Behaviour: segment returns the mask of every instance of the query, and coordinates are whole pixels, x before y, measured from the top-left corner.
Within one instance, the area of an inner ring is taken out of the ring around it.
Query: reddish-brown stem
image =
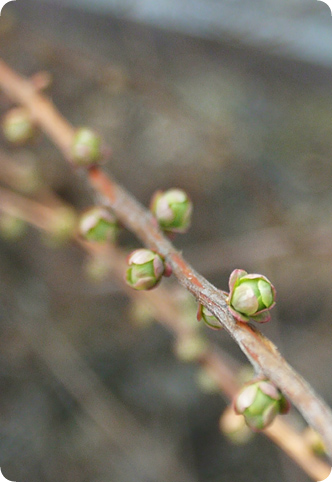
[[[125,255],[120,249],[113,246],[93,243],[85,241],[77,236],[76,241],[88,253],[93,256],[100,257],[107,263],[113,275],[132,300],[144,300],[148,305],[155,319],[173,333],[177,342],[190,340],[197,336],[197,326],[188,323],[173,296],[165,287],[159,285],[158,290],[138,292],[128,287],[124,282],[124,272],[126,268]],[[271,427],[264,430],[265,434],[277,444],[315,480],[322,480],[329,473],[329,466],[313,454],[302,436],[298,433],[285,421],[278,416]],[[212,345],[211,342],[205,341],[205,348],[203,353],[198,357],[197,362],[207,371],[223,394],[231,401],[240,388],[237,378],[238,368],[234,361]],[[0,210],[2,205],[6,206],[6,212],[16,212],[18,216],[27,221],[36,227],[52,233],[49,224],[40,222],[40,216],[43,211],[44,206],[35,201],[30,200],[4,189],[0,189]],[[56,197],[54,210],[58,208],[59,201]],[[47,197],[53,197],[51,191]],[[51,215],[51,209],[47,212]]]
[[[148,247],[157,251],[166,258],[179,282],[187,289],[218,318],[222,325],[237,343],[253,365],[257,373],[262,373],[277,385],[291,402],[297,407],[309,424],[313,426],[323,437],[328,453],[332,458],[332,414],[330,409],[305,380],[286,362],[272,342],[249,324],[236,323],[227,308],[224,294],[200,275],[184,260],[182,256],[164,236],[156,226],[150,213],[144,208],[128,193],[97,166],[88,171],[88,178],[97,192],[103,195],[122,223],[130,230]],[[49,100],[35,90],[31,82],[23,78],[10,69],[4,62],[0,60],[0,86],[12,100],[28,108],[33,118],[64,154],[66,158],[70,160],[71,147],[75,130],[58,112]]]

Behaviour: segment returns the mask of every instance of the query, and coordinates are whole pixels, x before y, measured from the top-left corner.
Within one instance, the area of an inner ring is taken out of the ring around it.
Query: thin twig
[[[161,285],[157,290],[138,292],[133,290],[123,283],[124,279],[123,275],[125,268],[125,255],[120,248],[108,245],[92,243],[82,240],[78,235],[74,240],[90,255],[102,258],[119,284],[131,299],[136,300],[144,299],[156,320],[160,323],[175,336],[177,342],[192,338],[198,333],[195,327],[187,322],[169,290]],[[277,417],[273,424],[262,432],[283,449],[313,480],[322,480],[329,471],[329,466],[313,454],[300,434],[285,421],[281,417]],[[220,349],[215,348],[211,342],[205,341],[204,353],[196,361],[207,371],[223,394],[231,401],[240,387],[237,380],[238,366],[229,356],[224,354]],[[28,199],[23,203],[23,197],[15,193],[11,193],[5,189],[0,188],[0,200],[9,208],[9,212],[16,211],[20,217],[40,230],[39,214],[42,210],[43,206],[36,202]],[[53,234],[49,225],[44,224],[42,229]],[[15,209],[17,203],[21,208]],[[55,205],[59,206],[59,199]]]
[[[319,432],[322,436],[329,454],[332,459],[332,414],[330,409],[324,401],[317,395],[309,384],[286,362],[272,342],[249,324],[235,322],[228,310],[223,293],[212,285],[191,267],[156,226],[151,214],[127,192],[97,166],[88,171],[87,175],[91,184],[98,193],[103,195],[121,222],[139,238],[146,246],[159,252],[168,262],[172,266],[174,274],[182,285],[188,290],[217,317],[222,325],[237,343],[254,367],[257,373],[262,373],[278,386],[289,400],[297,407],[309,424]],[[51,101],[36,91],[30,81],[17,74],[0,59],[0,85],[7,95],[14,101],[25,106],[29,110],[32,117],[63,153],[65,157],[69,160],[75,129],[58,112]]]

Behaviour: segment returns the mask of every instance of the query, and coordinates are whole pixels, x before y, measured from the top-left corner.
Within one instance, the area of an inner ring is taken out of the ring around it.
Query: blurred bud
[[[12,109],[6,113],[2,121],[2,125],[3,133],[6,139],[10,142],[14,144],[21,145],[32,139],[36,135],[36,130],[29,113],[25,108],[21,107],[17,107]]]
[[[114,215],[107,209],[101,206],[97,206],[88,210],[81,215],[79,223],[79,229],[80,233],[85,239],[91,241],[104,242],[108,241],[111,242],[115,242],[119,229],[117,221]]]
[[[251,318],[256,321],[262,323],[269,321],[271,317],[269,311],[275,304],[276,291],[271,282],[265,276],[258,274],[248,274],[245,270],[237,269],[230,274],[229,285],[230,292],[228,296],[227,301],[230,310],[233,315],[238,321],[247,322]]]
[[[19,238],[25,233],[27,225],[23,220],[19,218],[14,215],[7,213],[0,213],[0,230],[1,236],[5,239],[10,240],[14,240]]]
[[[151,210],[158,222],[160,226],[164,231],[176,233],[183,233],[187,231],[190,225],[192,210],[192,204],[187,194],[182,189],[170,189],[164,192],[158,190],[154,195],[151,201]]]
[[[320,455],[325,455],[326,453],[326,448],[322,438],[319,433],[312,428],[313,427],[308,426],[303,432],[303,437],[305,441],[310,448],[315,454]]]
[[[50,220],[50,235],[46,238],[49,244],[56,244],[61,243],[67,241],[72,238],[76,231],[77,227],[77,219],[75,211],[69,207],[62,207],[57,209],[53,216]]]
[[[28,153],[24,152],[19,154],[16,156],[17,162],[12,162],[10,165],[10,172],[7,177],[6,182],[14,189],[24,193],[33,193],[42,187],[43,183],[35,158]]]
[[[130,308],[130,314],[129,318],[132,323],[138,327],[143,328],[149,327],[155,320],[153,310],[149,304],[146,300],[141,298],[137,298],[132,301]]]
[[[196,335],[195,336],[187,337],[177,340],[175,346],[175,353],[178,358],[182,361],[187,362],[193,362],[198,361],[201,357],[206,351],[207,346],[205,340],[200,337]]]
[[[95,164],[100,160],[102,156],[101,145],[101,139],[99,135],[92,130],[86,127],[82,127],[77,130],[73,140],[72,149],[72,160],[75,165],[81,167],[89,167]]]
[[[137,290],[148,290],[153,288],[158,285],[165,271],[165,263],[161,256],[155,252],[148,249],[141,248],[130,254],[127,261],[129,266],[126,273],[126,281],[128,285]]]
[[[276,415],[287,413],[289,409],[289,403],[278,388],[269,381],[267,380],[258,380],[248,384],[239,392],[234,401],[234,406],[235,412],[244,416],[247,424],[250,427],[254,430],[262,430],[272,423]]]
[[[93,282],[103,282],[109,276],[110,272],[110,265],[106,262],[104,257],[100,256],[90,256],[86,261],[84,265],[84,271],[89,280]]]
[[[216,393],[220,392],[220,389],[215,378],[211,372],[205,367],[203,366],[204,367],[199,367],[196,373],[196,380],[198,385],[202,392],[210,394]]]
[[[215,330],[219,330],[223,328],[220,322],[206,307],[201,304],[199,304],[197,314],[197,320],[199,321],[203,320],[204,323],[211,328]]]
[[[221,416],[219,422],[219,427],[222,433],[234,444],[239,445],[247,443],[254,435],[252,431],[246,423],[243,415],[237,414],[232,406],[228,406],[225,410]]]

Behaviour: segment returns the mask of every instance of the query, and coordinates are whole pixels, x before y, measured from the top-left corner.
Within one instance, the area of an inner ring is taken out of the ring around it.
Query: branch
[[[95,190],[105,198],[121,222],[130,230],[148,247],[160,253],[173,268],[173,272],[183,286],[188,290],[212,313],[217,317],[223,326],[236,342],[252,364],[258,373],[262,373],[278,386],[287,398],[297,407],[309,424],[319,432],[322,436],[329,454],[332,459],[332,414],[330,409],[305,380],[286,362],[272,342],[249,324],[237,323],[228,311],[224,295],[191,267],[155,225],[152,215],[128,193],[97,166],[87,171],[88,179]],[[0,60],[0,85],[5,92],[13,101],[23,105],[29,110],[33,119],[58,147],[70,162],[71,147],[75,130],[58,112],[50,101],[38,92],[28,79],[23,78],[10,69],[4,62]]]
[[[144,300],[155,319],[174,335],[176,344],[192,340],[197,336],[198,325],[188,324],[183,312],[179,307],[172,293],[165,287],[159,286],[157,290],[138,292],[128,287],[124,282],[123,274],[126,268],[125,255],[120,248],[109,245],[103,245],[84,241],[79,237],[75,237],[75,241],[90,255],[102,259],[104,264],[108,267],[113,277],[132,300]],[[314,454],[301,434],[297,432],[279,415],[274,421],[272,425],[261,432],[283,449],[313,480],[323,480],[329,472],[329,466]],[[208,373],[212,378],[221,392],[231,401],[240,388],[237,378],[239,368],[229,355],[225,355],[222,350],[218,349],[208,340],[204,340],[205,350],[196,360]],[[0,187],[0,211],[11,213],[15,211],[15,214],[35,227],[53,235],[51,224],[40,225],[39,214],[42,210],[43,205]],[[48,196],[53,196],[51,191]],[[55,211],[59,201],[57,200]],[[48,364],[52,363],[45,359]]]

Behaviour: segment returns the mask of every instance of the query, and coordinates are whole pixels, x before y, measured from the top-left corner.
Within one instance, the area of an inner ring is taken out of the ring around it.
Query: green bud
[[[2,124],[3,133],[6,139],[10,142],[14,144],[20,145],[24,144],[35,136],[36,132],[35,127],[32,121],[29,112],[25,108],[21,107],[16,107],[7,112],[3,119]]]
[[[87,240],[91,241],[104,242],[108,241],[111,242],[115,241],[119,230],[119,226],[115,217],[109,210],[101,206],[97,206],[88,210],[82,214],[79,223],[79,230],[82,236]]]
[[[73,163],[77,166],[84,167],[89,167],[99,162],[102,156],[101,147],[101,140],[100,136],[93,131],[86,127],[82,127],[77,130],[73,140],[72,149],[72,159]]]
[[[219,330],[223,328],[220,322],[206,307],[201,304],[199,304],[197,314],[197,320],[200,321],[202,320],[206,325],[215,330]]]
[[[271,317],[269,311],[275,304],[276,291],[273,285],[265,276],[258,274],[248,274],[245,270],[237,269],[230,274],[229,285],[230,292],[227,299],[229,309],[233,315],[238,321],[247,322],[251,318],[256,321],[261,323],[269,321]]]
[[[234,405],[235,412],[244,416],[248,426],[255,430],[261,430],[270,425],[278,413],[287,413],[289,409],[289,404],[279,389],[272,384],[269,380],[258,380],[245,385],[235,398]]]
[[[161,256],[155,252],[148,249],[138,249],[129,255],[127,262],[129,266],[126,273],[126,281],[128,285],[137,290],[148,290],[153,288],[158,285],[165,271],[165,263]]]
[[[159,225],[164,231],[178,233],[183,233],[187,231],[190,225],[192,210],[192,203],[187,195],[182,189],[170,189],[164,192],[160,191],[157,191],[152,198],[150,207],[153,214],[157,220]]]

